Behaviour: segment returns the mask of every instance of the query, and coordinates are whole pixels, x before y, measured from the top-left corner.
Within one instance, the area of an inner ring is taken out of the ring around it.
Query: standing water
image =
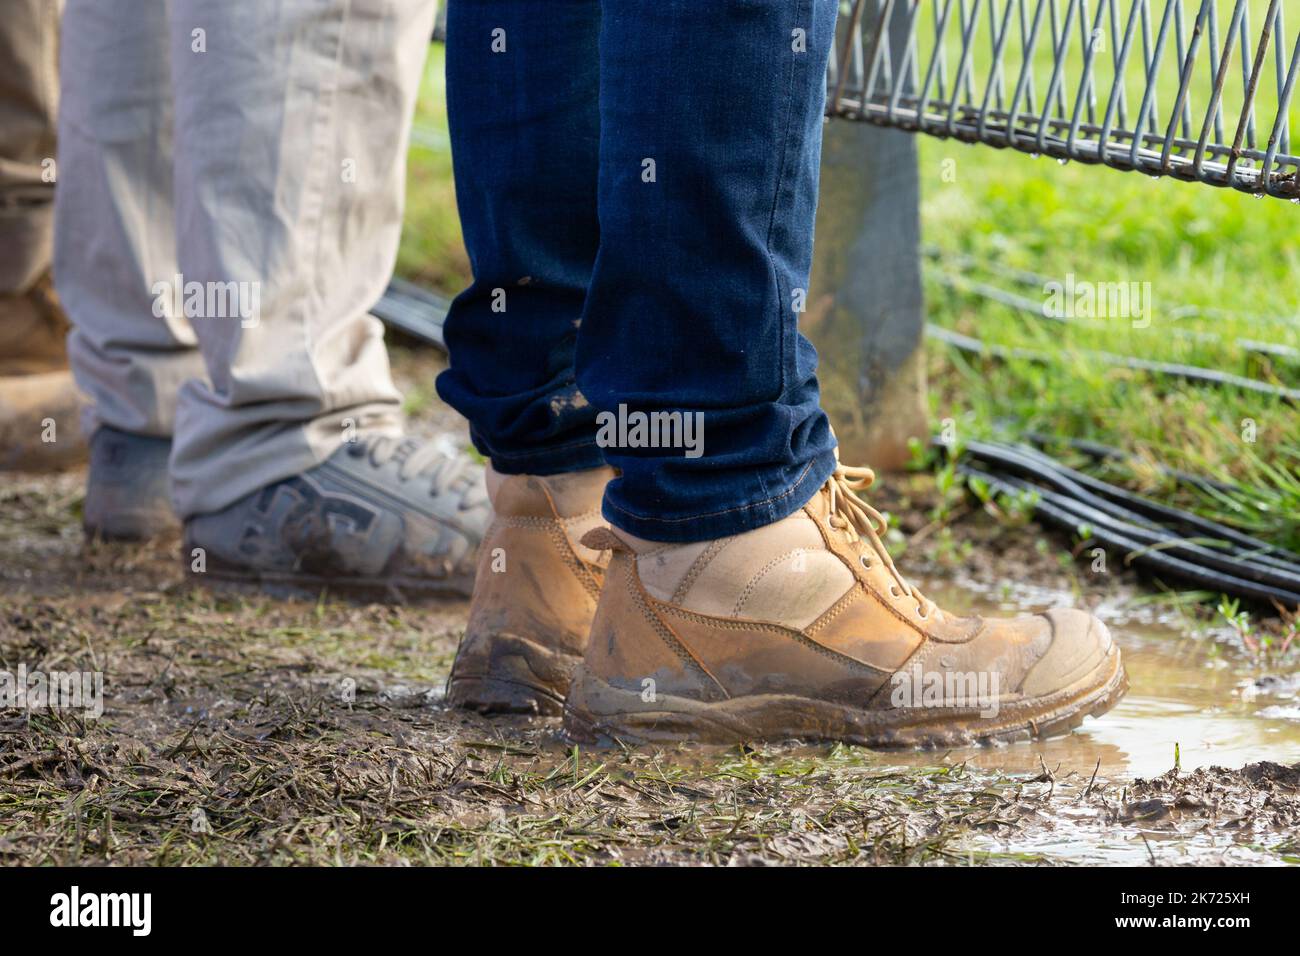
[[[1212,766],[1235,767],[1264,760],[1290,765],[1300,761],[1300,675],[1274,674],[1223,632],[1200,627],[1156,606],[1123,603],[1094,609],[1110,628],[1122,652],[1131,688],[1117,706],[1100,718],[1089,718],[1071,735],[1001,748],[973,748],[952,751],[950,756],[990,770],[1038,769],[1040,755],[1047,765],[1092,771],[1100,759],[1100,774],[1110,777],[1152,777],[1174,768],[1176,746],[1181,770]],[[961,587],[946,582],[923,590],[939,604],[956,612],[999,616],[1074,604],[1071,594],[1022,585],[1001,596],[982,594],[964,581]]]
[[[1192,815],[1181,821],[1177,800],[1172,811],[1158,805],[1150,825],[1124,804],[1130,780],[1163,776],[1178,765],[1181,775],[1216,766],[1235,770],[1263,760],[1289,766],[1300,763],[1300,674],[1274,671],[1253,656],[1228,632],[1200,626],[1156,605],[1122,602],[1096,608],[1122,649],[1131,687],[1126,697],[1106,715],[1088,719],[1069,736],[998,747],[959,748],[943,753],[902,752],[879,755],[891,764],[920,768],[942,762],[1042,783],[1044,776],[1086,782],[1093,778],[1119,785],[1114,812],[1079,803],[1074,797],[1058,797],[1036,825],[998,834],[978,835],[964,842],[970,851],[985,856],[1030,857],[1092,863],[1276,863],[1296,857],[1267,850],[1279,843],[1248,828],[1237,830],[1232,812]],[[982,594],[968,582],[945,582],[924,590],[939,603],[955,612],[1003,615],[1022,609],[1041,610],[1074,603],[1071,594],[1021,585],[1000,595]],[[1254,804],[1269,802],[1262,794]]]

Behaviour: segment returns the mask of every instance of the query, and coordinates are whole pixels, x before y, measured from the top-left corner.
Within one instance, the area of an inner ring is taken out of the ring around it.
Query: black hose
[[[1156,550],[1212,571],[1266,585],[1300,593],[1300,567],[1285,569],[1261,565],[1233,553],[1213,550],[1175,536],[1129,524],[1109,513],[1095,509],[1059,493],[1037,487],[1027,481],[997,474],[1003,485],[1018,491],[1034,491],[1043,502],[1073,517],[1075,531],[1085,522],[1093,533],[1101,531],[1120,535],[1145,551]]]
[[[1300,405],[1300,389],[1286,388],[1246,377],[1216,370],[1174,363],[1160,362],[1093,350],[1081,350],[1078,354],[1107,365],[1188,381],[1197,384],[1227,387],[1280,399],[1294,405]],[[932,323],[926,323],[925,332],[927,337],[941,342],[960,351],[1000,360],[1021,360],[1045,365],[1054,363],[1056,359],[1050,353],[1029,349],[991,344]]]
[[[1130,514],[1121,508],[1089,500],[1040,488],[1001,473],[1003,478],[1022,490],[1033,490],[1050,503],[1076,515],[1076,527],[1083,522],[1108,528],[1138,542],[1145,547],[1158,547],[1165,552],[1222,572],[1244,577],[1257,582],[1300,590],[1300,566],[1290,566],[1283,562],[1265,564],[1252,552],[1244,554],[1236,549],[1215,550],[1171,533],[1165,528],[1138,525],[1128,520]],[[1039,480],[1055,483],[1050,468],[1030,469],[1014,466],[1009,470],[1025,472]],[[983,457],[972,450],[972,457]]]
[[[1021,437],[1043,450],[1047,448],[1064,445],[1098,461],[1113,461],[1132,462],[1137,460],[1137,456],[1117,448],[1089,440],[1065,438],[1045,435],[1035,432],[1026,432]],[[1191,473],[1156,462],[1153,467],[1161,474],[1174,479],[1180,483],[1201,489],[1209,489],[1226,493],[1245,495],[1247,491],[1238,485]]]
[[[1047,524],[1077,532],[1086,524],[1093,539],[1106,548],[1125,550],[1125,561],[1142,569],[1224,593],[1263,602],[1272,601],[1300,607],[1300,561],[1289,561],[1295,555],[1220,524],[1155,502],[1062,465],[1037,449],[977,441],[967,443],[957,464],[958,473],[985,481],[992,490],[1021,494],[1034,492],[1034,514]],[[1213,539],[1210,543],[1188,540],[1187,531],[1195,531]]]
[[[1147,547],[1121,532],[1100,528],[1092,534],[1098,544],[1107,548],[1127,552],[1126,561],[1150,573],[1166,575],[1214,591],[1243,597],[1263,603],[1276,602],[1286,606],[1300,607],[1300,591],[1270,586],[1205,567]],[[1072,531],[1078,529],[1078,516],[1044,499],[1035,504],[1035,515],[1046,523]],[[986,472],[967,464],[958,464],[958,472],[984,480],[992,489],[1008,492],[1023,491],[1028,483]]]
[[[966,447],[972,456],[1055,483],[1064,490],[1081,491],[1087,498],[1075,495],[1107,511],[1096,498],[1107,499],[1121,508],[1117,515],[1131,521],[1134,516],[1144,519],[1146,524],[1166,528],[1170,525],[1184,530],[1223,539],[1245,550],[1261,562],[1275,564],[1284,570],[1300,566],[1300,556],[1209,519],[1153,501],[1062,465],[1036,449],[1012,447],[972,441]]]

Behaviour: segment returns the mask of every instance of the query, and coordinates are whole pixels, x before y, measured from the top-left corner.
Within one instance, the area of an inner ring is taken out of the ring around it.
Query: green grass
[[[927,286],[930,320],[993,343],[1046,351],[1051,363],[984,363],[935,344],[930,362],[936,418],[952,417],[965,437],[1016,434],[1028,430],[1106,442],[1145,459],[1260,489],[1244,500],[1213,499],[1174,489],[1148,465],[1116,469],[1112,477],[1252,530],[1280,544],[1300,548],[1300,410],[1277,400],[1234,389],[1205,387],[1108,365],[1087,353],[1100,351],[1212,368],[1292,387],[1300,383],[1300,366],[1281,360],[1266,362],[1236,345],[1241,338],[1300,348],[1296,284],[1300,211],[1292,204],[1144,176],[1038,160],[1018,154],[922,138],[923,235],[947,257],[968,256],[982,264],[971,276],[1043,303],[1044,288],[1015,284],[997,270],[1024,269],[1061,283],[1071,273],[1083,282],[1151,284],[1149,319],[1108,318],[1062,324],[998,304],[941,282],[945,260],[929,264]],[[1178,317],[1181,305],[1216,311],[1210,315]],[[955,176],[942,174],[949,159],[956,159]]]
[[[1300,349],[1300,209],[1291,204],[1192,185],[920,137],[923,237],[945,257],[969,256],[979,264],[969,275],[1042,303],[1042,286],[1013,284],[1000,270],[1020,268],[1063,283],[1068,274],[1091,283],[1150,283],[1151,323],[1115,318],[1063,325],[992,303],[939,281],[952,262],[927,264],[928,318],[993,343],[1048,351],[1050,364],[972,360],[935,343],[929,351],[934,419],[954,418],[962,438],[1016,435],[1029,430],[1104,442],[1138,455],[1139,463],[1108,470],[1103,476],[1250,530],[1276,543],[1300,550],[1300,410],[1279,401],[1225,388],[1209,388],[1108,366],[1086,353],[1102,351],[1214,368],[1292,387],[1300,386],[1300,363],[1263,360],[1235,344],[1246,338]],[[443,94],[441,47],[434,46],[416,119],[422,141],[411,150],[407,218],[398,272],[447,291],[458,291],[469,279],[455,211]],[[1173,485],[1153,467],[1157,462],[1258,489],[1242,498],[1211,498]],[[1215,312],[1199,317],[1178,312],[1183,305]]]
[[[469,280],[469,265],[462,240],[455,198],[450,147],[448,142],[443,63],[445,50],[441,44],[434,44],[427,62],[415,118],[415,128],[408,160],[405,226],[398,255],[397,272],[402,276],[448,293],[459,291]]]

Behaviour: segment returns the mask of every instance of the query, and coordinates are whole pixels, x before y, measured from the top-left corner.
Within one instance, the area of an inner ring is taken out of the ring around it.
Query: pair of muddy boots
[[[873,480],[870,470],[841,467],[809,503],[783,521],[733,537],[683,545],[648,542],[607,527],[599,514],[603,487],[612,474],[607,468],[550,477],[486,475],[494,516],[480,552],[469,622],[447,686],[450,703],[487,713],[561,714],[569,738],[590,743],[693,740],[722,743],[781,739],[840,740],[873,746],[936,746],[1009,740],[1062,733],[1113,705],[1127,688],[1119,651],[1104,624],[1081,610],[1059,610],[1007,620],[955,616],[937,607],[901,577],[882,542],[884,519],[856,494]]]

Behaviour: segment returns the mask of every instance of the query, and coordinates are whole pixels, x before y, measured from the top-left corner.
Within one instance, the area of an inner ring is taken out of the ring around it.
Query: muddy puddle
[[[1040,756],[1047,766],[1092,771],[1100,760],[1100,775],[1108,777],[1151,777],[1174,768],[1176,747],[1183,771],[1212,766],[1236,767],[1265,760],[1289,765],[1300,761],[1300,675],[1289,675],[1259,663],[1225,632],[1197,624],[1131,597],[1093,609],[1107,622],[1122,649],[1131,687],[1126,697],[1103,718],[1089,719],[1070,736],[1021,745],[951,751],[948,757],[981,768],[1010,771],[1038,771]],[[945,582],[924,588],[927,595],[954,611],[1002,615],[1074,604],[1071,594],[1024,585],[1005,595],[992,595],[970,582]],[[904,762],[925,762],[924,754],[907,757]]]
[[[1289,767],[1300,762],[1300,679],[1261,664],[1228,633],[1197,625],[1173,612],[1148,605],[1122,602],[1098,608],[1122,647],[1130,681],[1129,694],[1101,719],[1089,719],[1070,736],[1001,748],[950,752],[944,759],[986,769],[1041,775],[1045,766],[1053,775],[1124,780],[1162,778],[1178,763],[1181,779],[1209,767],[1238,768],[1265,761]],[[1136,796],[1121,792],[1120,801],[1131,809],[1123,826],[1108,826],[1108,812],[1066,803],[1050,825],[1030,826],[1012,838],[971,842],[993,852],[1041,854],[1073,860],[1117,863],[1278,862],[1277,854],[1260,850],[1254,828],[1233,826],[1238,807],[1215,808],[1200,806],[1141,805],[1145,790]],[[933,595],[948,606],[980,612],[1012,613],[1018,607],[1043,608],[1072,603],[1070,595],[1029,587],[1019,588],[1012,601],[1000,601],[948,586]],[[1268,803],[1268,794],[1241,794],[1245,802]],[[924,756],[912,754],[899,762],[923,764]]]
[[[1103,718],[1089,719],[1070,736],[1001,746],[931,751],[874,752],[851,748],[798,748],[782,751],[782,757],[836,765],[840,776],[859,774],[867,787],[898,771],[897,787],[914,800],[901,824],[918,844],[956,824],[963,835],[944,843],[947,862],[994,863],[1048,862],[1147,865],[1224,864],[1279,865],[1300,861],[1300,676],[1260,663],[1230,632],[1199,624],[1132,594],[1096,608],[1121,643],[1131,683],[1127,696]],[[925,593],[953,611],[1001,615],[1078,603],[1071,594],[1032,585],[1005,587],[996,595],[975,581],[919,581]]]

